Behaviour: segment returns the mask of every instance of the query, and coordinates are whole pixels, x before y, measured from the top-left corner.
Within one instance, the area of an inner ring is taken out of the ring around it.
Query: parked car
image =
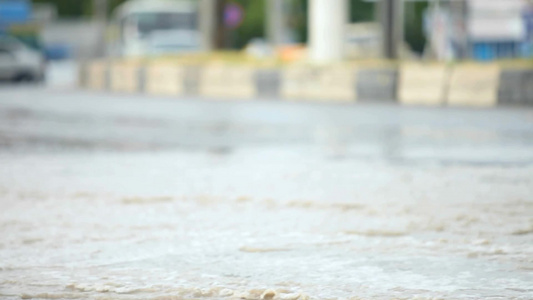
[[[44,80],[45,72],[45,58],[39,51],[35,50],[16,39],[9,36],[0,36],[0,81],[23,82],[38,82]]]

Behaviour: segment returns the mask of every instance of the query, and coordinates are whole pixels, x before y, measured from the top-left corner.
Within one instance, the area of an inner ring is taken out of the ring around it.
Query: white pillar
[[[345,30],[348,17],[348,4],[347,0],[310,0],[309,22],[308,26],[309,30],[309,55],[311,60],[317,62],[332,62],[344,59],[345,37]]]

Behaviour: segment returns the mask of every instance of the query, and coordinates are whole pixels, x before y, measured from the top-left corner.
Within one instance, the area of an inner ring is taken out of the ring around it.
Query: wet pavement
[[[231,102],[118,95],[88,92],[2,87],[0,95],[0,299],[75,299],[388,299],[533,299],[533,110],[521,108],[476,109],[408,108],[391,105],[334,105],[282,102],[275,100]]]

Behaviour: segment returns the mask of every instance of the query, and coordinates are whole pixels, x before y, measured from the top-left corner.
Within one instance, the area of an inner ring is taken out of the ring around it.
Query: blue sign
[[[31,16],[31,3],[26,0],[0,0],[0,24],[4,24],[24,23],[29,21]]]

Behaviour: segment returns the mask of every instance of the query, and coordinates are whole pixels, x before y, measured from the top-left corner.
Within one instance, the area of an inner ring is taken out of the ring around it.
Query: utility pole
[[[108,0],[93,0],[94,14],[95,19],[103,21],[107,20],[108,2]]]
[[[217,21],[217,0],[199,0],[199,25],[202,36],[202,47],[203,51],[207,52],[212,51],[215,47],[215,32]]]
[[[106,56],[106,44],[107,46],[106,34],[108,19],[107,15],[108,13],[108,0],[93,0],[94,18],[98,24],[99,30],[99,39],[96,51],[96,56]]]
[[[284,40],[285,20],[284,11],[284,0],[267,0],[267,36],[270,43],[273,47],[278,47],[283,44]]]
[[[217,49],[225,49],[227,45],[227,34],[226,25],[224,21],[224,16],[226,4],[226,0],[211,0],[215,2],[214,10],[215,10],[215,25],[214,48]]]
[[[379,16],[382,29],[382,50],[384,58],[395,59],[399,58],[399,48],[403,40],[403,23],[402,19],[403,5],[403,0],[381,0],[379,4]]]
[[[452,12],[452,14],[454,17],[453,23],[455,27],[454,30],[454,35],[456,35],[456,40],[458,45],[458,49],[457,58],[462,59],[466,59],[468,55],[468,47],[467,24],[467,5],[466,0],[461,1],[455,1],[450,3]]]
[[[347,0],[310,0],[310,14],[308,26],[310,30],[309,41],[310,49],[310,59],[316,62],[326,62],[339,61],[344,58],[344,50],[346,42],[346,25],[348,18],[348,4]]]

